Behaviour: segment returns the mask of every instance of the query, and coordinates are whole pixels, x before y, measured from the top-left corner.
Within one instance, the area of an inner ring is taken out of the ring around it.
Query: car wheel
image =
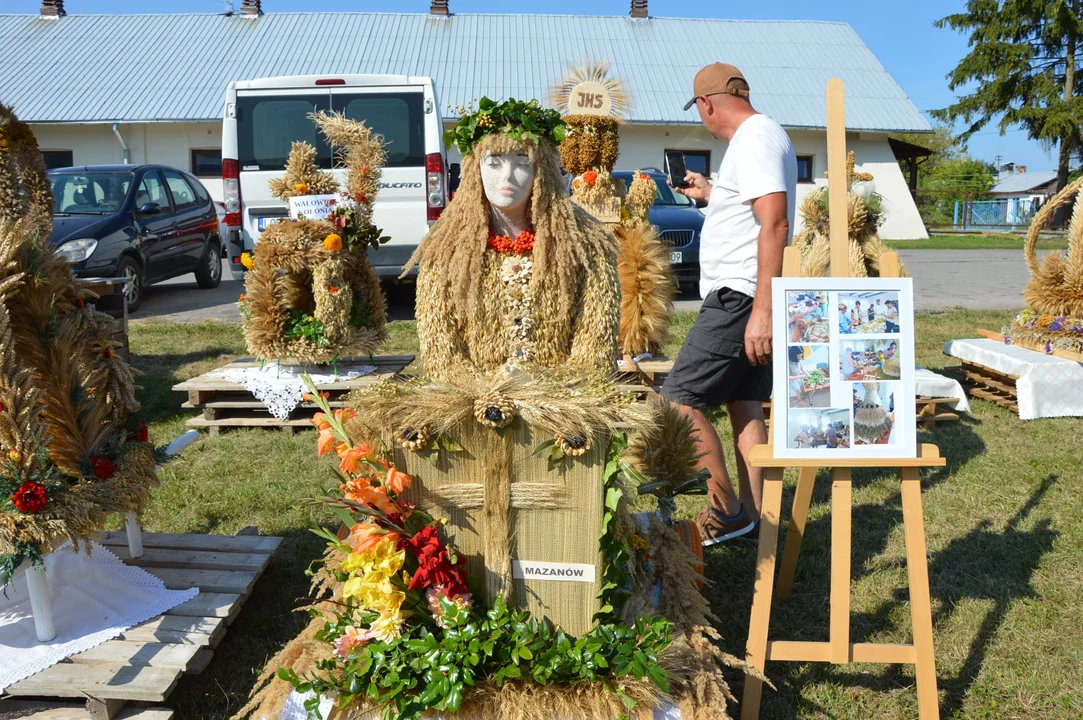
[[[130,282],[125,285],[124,294],[126,298],[129,312],[133,312],[138,309],[143,297],[143,279],[142,272],[137,262],[129,256],[123,256],[119,264],[117,273],[118,277],[133,278]]]
[[[204,257],[195,273],[196,280],[200,288],[209,289],[218,287],[221,281],[222,269],[222,262],[221,247],[219,242],[216,241],[209,243]]]

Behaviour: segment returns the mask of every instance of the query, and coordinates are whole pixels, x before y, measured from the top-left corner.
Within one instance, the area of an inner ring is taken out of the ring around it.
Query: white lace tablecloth
[[[1083,416],[1083,363],[1041,353],[990,339],[983,338],[948,341],[944,347],[945,354],[962,360],[979,364],[1001,373],[1018,376],[1016,388],[1020,418],[1025,420],[1046,417],[1062,417]]]
[[[308,391],[301,377],[306,374],[306,368],[298,365],[282,365],[272,361],[263,367],[239,368],[228,368],[210,373],[211,377],[219,378],[242,385],[267,407],[268,411],[278,420],[285,420],[302,400],[302,394]],[[337,371],[330,374],[307,372],[317,386],[343,382],[369,374],[377,369],[371,365],[350,365],[345,364],[337,366]]]
[[[317,718],[326,718],[333,707],[333,700],[326,698],[322,700],[318,710],[320,715],[307,713],[304,707],[304,701],[312,695],[293,692],[288,698],[286,703],[278,720],[317,720]],[[680,710],[672,705],[664,705],[654,711],[653,720],[680,720],[681,716]],[[456,714],[446,716],[440,715],[434,716],[434,720],[470,720],[470,718]],[[357,720],[378,720],[381,716],[377,714],[365,716]],[[553,720],[575,720],[574,719],[555,719]],[[272,720],[265,717],[259,720]]]
[[[55,664],[74,654],[88,650],[116,637],[129,628],[157,616],[199,594],[197,589],[178,591],[167,590],[162,582],[141,568],[125,565],[112,552],[93,542],[90,556],[72,551],[68,543],[44,558],[56,635],[55,639],[46,643],[37,641],[24,572],[20,572],[0,595],[0,690]]]
[[[957,380],[938,374],[924,368],[917,367],[915,374],[915,393],[917,397],[952,398],[956,400],[953,410],[970,414],[971,410],[968,399],[962,386]]]

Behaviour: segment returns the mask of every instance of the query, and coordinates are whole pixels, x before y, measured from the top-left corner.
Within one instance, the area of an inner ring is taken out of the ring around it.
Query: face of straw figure
[[[535,168],[529,156],[524,153],[519,154],[487,153],[481,158],[481,175],[486,198],[492,206],[506,213],[516,213],[524,210],[529,202],[535,174]]]

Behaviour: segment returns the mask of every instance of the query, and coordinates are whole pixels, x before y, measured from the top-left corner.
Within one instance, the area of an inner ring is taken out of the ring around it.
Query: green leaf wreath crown
[[[538,143],[541,137],[547,137],[558,146],[565,136],[566,126],[559,113],[555,109],[541,107],[537,100],[519,101],[511,98],[499,104],[486,97],[481,97],[477,111],[471,111],[469,107],[459,108],[461,117],[454,127],[444,133],[443,139],[446,148],[454,144],[464,156],[470,153],[475,144],[485,136],[492,133],[503,132],[514,140]]]

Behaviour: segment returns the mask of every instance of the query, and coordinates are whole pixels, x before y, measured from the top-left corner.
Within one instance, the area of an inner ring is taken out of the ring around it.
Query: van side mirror
[[[137,212],[141,215],[151,215],[160,213],[161,209],[160,204],[152,202],[147,202],[138,208]]]

